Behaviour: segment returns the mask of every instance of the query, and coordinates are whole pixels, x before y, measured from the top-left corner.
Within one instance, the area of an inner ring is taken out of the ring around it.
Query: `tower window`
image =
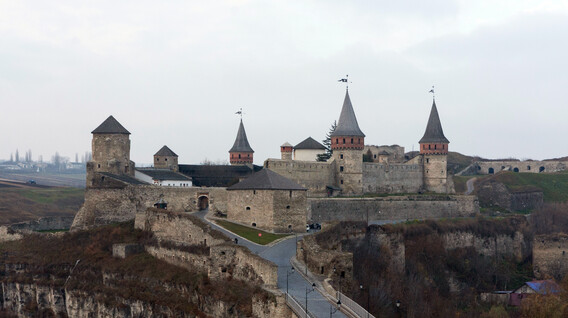
[[[353,140],[354,141],[352,137],[351,139],[351,144],[353,144]]]
[[[339,144],[338,138],[336,138],[336,144]]]
[[[289,191],[289,197],[292,198],[292,191]]]
[[[430,150],[431,149],[431,145],[428,145],[428,149]]]
[[[426,162],[429,163],[429,158],[428,159],[427,157]]]
[[[340,180],[340,183],[343,184],[345,182],[342,180]]]
[[[241,154],[238,154],[238,158],[241,159]]]
[[[344,171],[344,167],[342,166],[340,166],[340,172],[343,172]]]
[[[343,144],[347,143],[346,142],[344,137],[343,140]]]
[[[250,158],[250,154],[247,154],[247,157]]]
[[[251,209],[248,205],[246,208],[247,211],[251,210]]]
[[[442,149],[445,149],[445,145],[442,145]]]
[[[159,161],[159,158],[156,158],[156,161]]]
[[[167,161],[167,158],[163,159],[166,161]]]
[[[340,154],[340,159],[343,159],[343,154]]]
[[[433,145],[435,146],[434,149],[437,149],[437,145]]]

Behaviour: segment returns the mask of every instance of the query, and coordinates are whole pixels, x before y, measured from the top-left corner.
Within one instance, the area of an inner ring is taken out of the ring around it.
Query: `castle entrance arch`
[[[489,168],[488,171],[489,174],[494,174],[494,168]]]
[[[198,198],[197,203],[197,207],[199,211],[205,210],[209,208],[209,197],[206,195],[200,195]]]

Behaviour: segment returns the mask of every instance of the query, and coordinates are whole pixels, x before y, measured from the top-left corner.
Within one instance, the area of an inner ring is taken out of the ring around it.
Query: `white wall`
[[[325,149],[296,149],[298,150],[294,150],[294,160],[309,161],[316,161],[317,157],[318,154],[322,154],[325,153]]]

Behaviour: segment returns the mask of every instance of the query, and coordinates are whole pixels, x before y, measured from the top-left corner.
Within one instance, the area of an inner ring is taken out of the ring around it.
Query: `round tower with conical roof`
[[[448,193],[447,180],[447,160],[449,140],[444,135],[441,123],[439,117],[435,101],[433,101],[430,115],[424,135],[419,142],[420,146],[420,153],[423,157],[424,177],[424,186],[426,191],[441,193]]]
[[[130,161],[130,141],[129,137],[130,133],[111,115],[92,132],[92,160],[87,165],[87,187],[94,186],[94,173],[108,173],[116,175],[123,175],[134,176],[134,163]]]
[[[362,160],[365,134],[360,130],[353,108],[348,91],[347,90],[339,119],[336,128],[331,135],[331,148],[333,152],[332,156],[336,164],[337,185],[343,189],[344,194],[360,194],[363,192],[362,181]]]
[[[241,119],[239,127],[235,141],[232,148],[229,150],[230,158],[230,165],[237,165],[252,164],[254,151],[251,147],[248,141],[244,127],[242,119]]]

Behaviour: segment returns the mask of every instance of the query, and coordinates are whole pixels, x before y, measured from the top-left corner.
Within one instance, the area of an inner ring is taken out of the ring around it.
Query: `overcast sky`
[[[287,141],[294,145],[310,136],[320,142],[340,113],[346,86],[336,81],[349,73],[351,101],[368,145],[398,144],[411,151],[423,135],[433,99],[428,89],[435,84],[437,106],[446,137],[450,140],[450,150],[490,158],[510,157],[539,159],[568,156],[568,124],[568,1],[482,0],[384,1],[294,0],[272,1],[238,0],[216,1],[26,1],[0,0],[0,159],[8,159],[18,148],[21,158],[28,149],[47,160],[56,152],[73,159],[91,148],[91,131],[112,114],[131,134],[131,159],[139,164],[152,162],[152,156],[165,144],[180,156],[180,163],[198,164],[205,159],[226,162],[239,125],[238,108],[244,108],[243,122],[258,165],[268,158],[280,158],[279,146]]]

